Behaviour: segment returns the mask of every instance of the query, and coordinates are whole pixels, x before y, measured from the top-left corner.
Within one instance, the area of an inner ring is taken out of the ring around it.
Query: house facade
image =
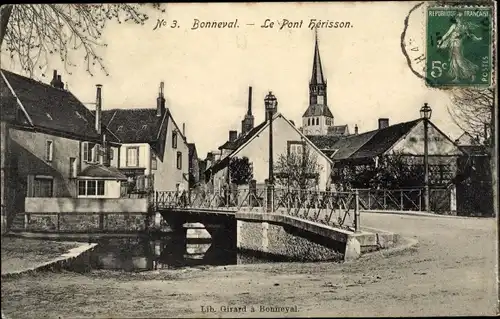
[[[215,189],[223,187],[229,180],[229,164],[232,158],[238,158],[247,157],[252,166],[253,178],[259,184],[264,184],[269,175],[269,135],[270,131],[269,121],[267,120],[255,127],[245,134],[236,139],[224,144],[226,155],[219,161],[208,167],[206,173]],[[289,121],[281,114],[277,113],[272,117],[273,127],[273,158],[275,166],[275,174],[285,173],[280,172],[276,165],[279,161],[280,157],[287,157],[291,153],[303,154],[306,147],[315,159],[318,165],[318,176],[316,188],[323,191],[329,187],[329,180],[332,161],[324,154],[312,143]],[[230,139],[235,134],[230,134]]]
[[[112,167],[118,162],[111,154],[119,149],[119,144],[114,134],[101,124],[91,112],[70,92],[65,90],[60,76],[54,70],[54,77],[49,85],[5,70],[1,70],[2,148],[2,204],[11,217],[19,212],[24,212],[25,197],[83,197],[116,198],[121,195],[112,189],[125,177]],[[101,87],[97,87],[96,104],[101,105]]]
[[[354,170],[358,167],[377,166],[381,164],[382,159],[386,156],[398,156],[409,166],[423,166],[424,152],[424,119],[419,119],[389,126],[389,119],[379,119],[379,129],[359,134],[355,134],[343,137],[309,136],[313,143],[332,159],[334,166],[333,172],[336,176],[348,168]],[[436,185],[450,183],[457,173],[457,159],[463,155],[463,151],[444,133],[429,120],[428,131],[428,146],[430,183]]]
[[[117,154],[119,171],[127,176],[126,190],[127,194],[145,194],[152,190],[174,190],[179,187],[189,188],[189,147],[184,132],[184,127],[180,128],[175,121],[170,111],[165,105],[165,100],[163,90],[163,83],[161,83],[156,108],[113,109],[102,111],[102,121],[117,137],[121,144],[120,148]]]

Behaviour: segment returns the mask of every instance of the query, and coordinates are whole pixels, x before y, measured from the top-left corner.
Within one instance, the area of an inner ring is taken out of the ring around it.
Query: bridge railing
[[[410,189],[358,189],[360,204],[361,208],[367,210],[390,210],[413,211],[421,211],[423,206],[422,204],[423,200],[423,188],[412,188]]]
[[[282,213],[335,227],[350,229],[359,231],[360,227],[359,204],[359,197],[358,192],[341,192],[323,191],[276,189],[274,192],[274,211],[278,213]]]
[[[258,187],[254,188],[239,189],[235,188],[210,191],[183,192],[171,191],[160,191],[155,193],[155,206],[160,209],[171,208],[196,209],[238,211],[244,209],[248,211],[263,211],[279,213],[301,218],[331,226],[359,231],[360,227],[359,208],[359,191],[343,192],[320,191],[289,189],[275,189],[271,187]]]

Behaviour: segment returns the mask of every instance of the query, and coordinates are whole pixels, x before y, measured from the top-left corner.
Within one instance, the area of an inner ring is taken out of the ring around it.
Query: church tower
[[[309,85],[309,106],[302,117],[303,131],[304,135],[327,135],[329,127],[334,126],[333,122],[334,118],[327,104],[327,81],[324,79],[319,49],[317,30],[316,28],[314,54],[311,79]]]

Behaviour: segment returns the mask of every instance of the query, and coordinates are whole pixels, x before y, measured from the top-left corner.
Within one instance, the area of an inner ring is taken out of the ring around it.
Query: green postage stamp
[[[492,8],[478,7],[429,7],[427,12],[426,55],[426,76],[428,85],[435,87],[452,86],[490,86],[492,79]]]

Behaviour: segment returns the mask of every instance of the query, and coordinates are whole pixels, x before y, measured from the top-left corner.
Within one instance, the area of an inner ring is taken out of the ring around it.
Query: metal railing
[[[305,190],[275,189],[271,187],[258,187],[256,188],[225,189],[210,191],[159,191],[155,192],[154,201],[155,209],[188,209],[223,211],[249,211],[270,212],[293,216],[330,226],[360,231],[359,198],[358,191],[346,192],[315,191]]]
[[[411,189],[357,189],[359,196],[359,202],[361,209],[368,210],[389,210],[412,211],[421,211],[423,207],[423,194],[424,192],[422,188],[413,188]]]

